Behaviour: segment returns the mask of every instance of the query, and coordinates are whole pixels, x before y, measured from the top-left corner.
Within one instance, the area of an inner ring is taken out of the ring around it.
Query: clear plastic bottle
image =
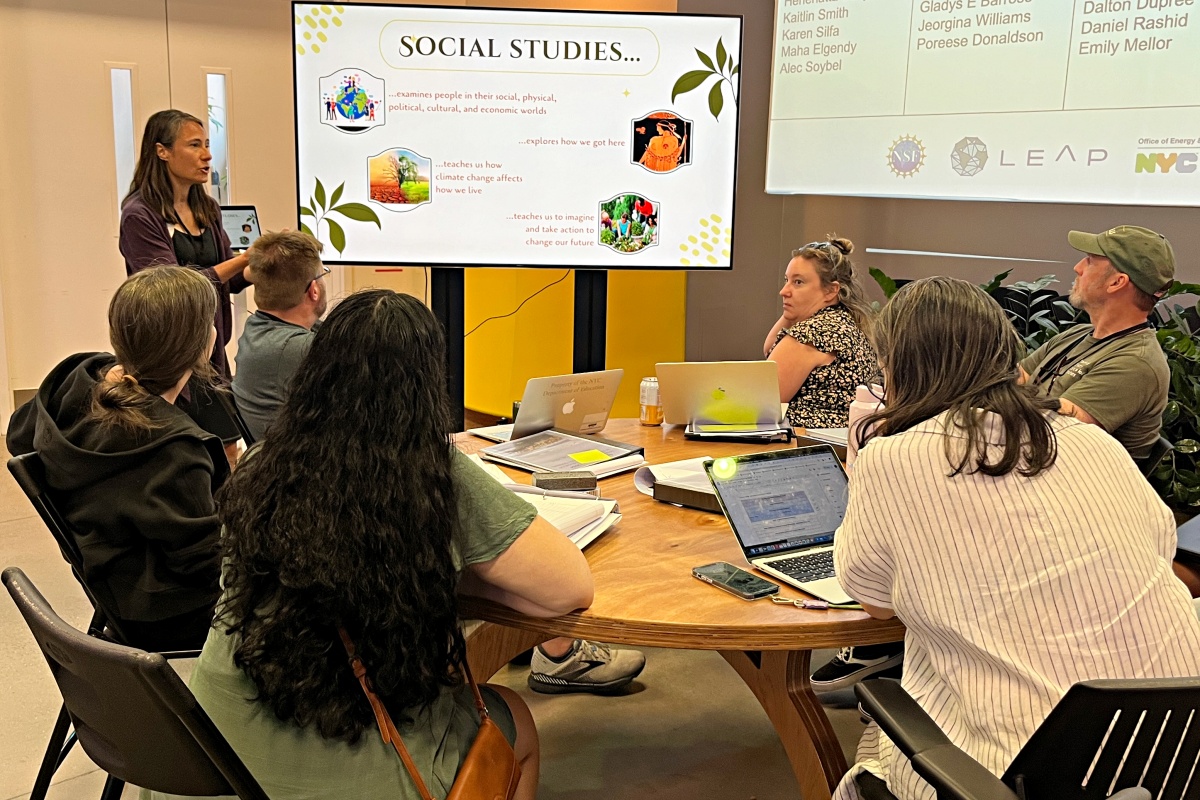
[[[883,405],[883,388],[878,385],[867,386],[859,385],[856,390],[855,398],[850,405],[848,417],[848,437],[846,455],[846,468],[850,468],[855,460],[858,447],[858,434],[859,424],[864,418],[880,409]]]

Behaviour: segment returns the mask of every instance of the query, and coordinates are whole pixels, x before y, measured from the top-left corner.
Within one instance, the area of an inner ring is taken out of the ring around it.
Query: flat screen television
[[[324,242],[326,261],[371,265],[641,269],[730,269],[732,264],[742,20],[740,16],[515,10],[374,4],[332,6],[293,2],[297,171],[300,226]]]

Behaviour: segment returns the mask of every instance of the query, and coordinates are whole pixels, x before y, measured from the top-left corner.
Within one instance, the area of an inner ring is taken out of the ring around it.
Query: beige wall
[[[104,61],[137,63],[136,85],[141,125],[148,110],[166,106],[169,97],[163,3],[159,0],[61,0],[37,3],[0,0],[0,72],[9,91],[8,109],[0,118],[0,292],[3,296],[3,361],[9,373],[0,395],[0,410],[11,411],[11,387],[34,387],[54,363],[68,353],[106,348],[105,311],[111,293],[125,275],[117,247],[117,198],[109,76]]]

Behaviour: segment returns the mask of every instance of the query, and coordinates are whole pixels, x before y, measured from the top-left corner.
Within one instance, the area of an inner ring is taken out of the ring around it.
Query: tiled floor
[[[646,671],[624,696],[612,697],[538,695],[525,689],[525,670],[508,667],[493,680],[520,690],[532,709],[542,738],[541,799],[548,800],[596,800],[615,797],[796,799],[800,795],[777,737],[749,691],[716,653],[649,650]],[[36,646],[6,594],[0,595],[0,738],[0,800],[16,800],[27,796],[60,704],[56,688]],[[20,565],[63,617],[82,628],[90,617],[90,608],[50,537],[6,470],[0,470],[0,566]],[[58,772],[48,800],[96,800],[105,777],[81,752],[75,751]],[[861,730],[849,691],[831,698],[830,716],[849,759]],[[137,795],[127,788],[125,798]]]

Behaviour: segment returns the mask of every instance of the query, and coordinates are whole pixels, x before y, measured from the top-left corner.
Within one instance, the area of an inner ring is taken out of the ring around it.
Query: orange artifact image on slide
[[[692,162],[692,122],[669,111],[662,110],[653,112],[633,122],[632,149],[632,161],[655,173],[667,173]]]
[[[431,180],[432,166],[431,159],[405,148],[393,148],[368,159],[369,184],[370,188],[369,199],[393,210],[402,211],[431,201]]]

